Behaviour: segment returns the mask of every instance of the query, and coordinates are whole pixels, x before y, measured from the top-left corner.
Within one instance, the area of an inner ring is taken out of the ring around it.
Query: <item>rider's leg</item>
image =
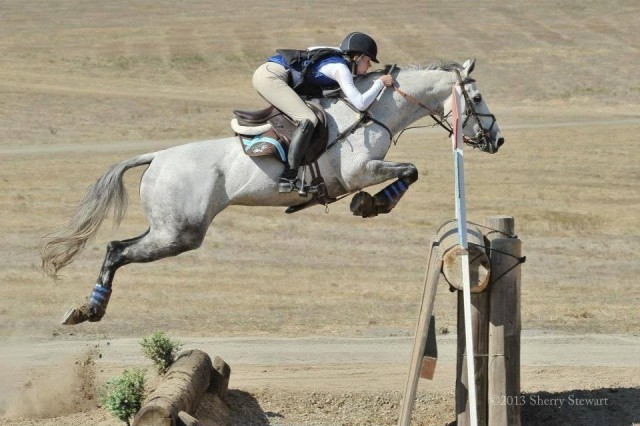
[[[288,154],[288,167],[286,166],[279,183],[279,192],[290,192],[293,188],[293,184],[297,177],[298,168],[302,165],[305,149],[308,145],[315,130],[314,124],[309,119],[304,119],[299,122],[292,136],[289,147]]]
[[[292,184],[296,179],[298,170],[304,154],[300,148],[306,146],[312,135],[318,120],[316,116],[294,90],[288,84],[289,75],[286,69],[280,64],[268,62],[259,67],[255,72],[253,78],[253,86],[264,99],[298,123],[297,127],[293,134],[289,149],[288,162],[281,178],[281,191],[288,192],[293,189]]]
[[[288,85],[289,77],[288,71],[281,65],[276,63],[268,62],[258,68],[253,75],[253,85],[257,92],[268,102],[294,120],[299,123],[305,119],[309,120],[315,126],[317,123],[317,117],[295,91]]]

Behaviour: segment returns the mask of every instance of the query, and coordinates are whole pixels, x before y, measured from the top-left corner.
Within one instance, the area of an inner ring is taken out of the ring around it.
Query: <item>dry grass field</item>
[[[231,108],[264,106],[251,87],[252,71],[276,48],[338,43],[351,30],[367,31],[377,39],[382,63],[415,64],[438,58],[460,61],[477,57],[475,77],[506,138],[505,147],[494,157],[468,149],[466,156],[467,203],[470,221],[483,223],[489,215],[513,215],[527,260],[522,269],[522,321],[525,336],[568,336],[582,351],[558,364],[542,359],[523,367],[522,389],[529,394],[568,398],[574,391],[609,399],[606,407],[523,407],[525,424],[629,424],[640,421],[640,364],[621,365],[615,341],[640,350],[640,257],[640,144],[640,104],[638,19],[640,7],[636,1],[578,0],[526,2],[520,0],[323,2],[242,0],[230,3],[198,1],[1,1],[0,6],[0,316],[0,341],[7,350],[0,357],[0,425],[116,425],[116,421],[95,404],[95,395],[78,395],[78,381],[61,381],[56,371],[99,383],[140,360],[129,350],[107,352],[107,346],[160,329],[188,342],[218,338],[263,339],[277,345],[280,338],[361,339],[396,339],[409,349],[418,310],[428,244],[437,227],[454,215],[452,162],[448,138],[438,129],[407,130],[387,159],[414,162],[421,176],[391,214],[365,220],[351,216],[347,200],[290,215],[273,208],[230,208],[216,218],[201,249],[150,264],[125,266],[118,272],[109,310],[102,322],[69,328],[57,325],[64,310],[88,297],[109,240],[131,238],[146,230],[146,221],[136,198],[141,169],[126,174],[131,206],[124,222],[116,231],[107,224],[74,263],[62,271],[65,280],[55,284],[42,276],[38,251],[39,237],[65,222],[86,188],[112,164],[137,154],[186,142],[230,135]],[[231,424],[316,425],[395,425],[406,364],[338,364],[328,358],[319,363],[248,362],[223,356],[233,369],[227,419]],[[436,382],[421,385],[414,424],[444,424],[455,419],[453,402],[455,359],[441,357]],[[436,303],[437,328],[445,343],[455,331],[455,296],[442,285]],[[79,371],[66,355],[82,356],[89,345],[106,353],[95,360],[96,371]],[[545,339],[523,340],[523,357],[538,344]],[[56,394],[76,402],[63,405]],[[607,363],[593,358],[603,351]],[[201,412],[206,424],[208,406]]]

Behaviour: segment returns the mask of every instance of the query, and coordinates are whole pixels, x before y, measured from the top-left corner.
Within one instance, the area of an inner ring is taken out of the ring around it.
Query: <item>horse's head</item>
[[[489,110],[480,91],[479,90],[474,79],[470,77],[475,65],[475,59],[466,61],[458,73],[458,82],[464,87],[463,94],[465,101],[466,107],[461,118],[462,121],[463,139],[466,143],[485,152],[492,153],[496,153],[504,143],[504,139],[501,133],[495,117]]]

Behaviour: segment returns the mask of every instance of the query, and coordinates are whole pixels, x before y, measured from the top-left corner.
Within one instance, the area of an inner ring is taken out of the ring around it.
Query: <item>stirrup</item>
[[[298,191],[298,194],[302,197],[306,197],[310,193],[315,193],[319,192],[321,185],[306,185],[302,186],[302,182],[298,179],[291,180],[281,177],[278,185],[278,189],[280,193],[287,193],[295,191]]]
[[[296,178],[292,179],[288,179],[283,177],[281,177],[279,182],[278,185],[278,192],[281,193],[288,193],[298,189],[298,187],[297,183],[298,179]]]

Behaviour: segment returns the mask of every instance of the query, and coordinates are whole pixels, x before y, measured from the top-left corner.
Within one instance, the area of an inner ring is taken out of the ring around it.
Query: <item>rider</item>
[[[393,86],[393,78],[389,75],[382,75],[369,89],[362,93],[354,86],[353,75],[364,75],[371,66],[371,62],[378,63],[376,42],[369,36],[361,32],[352,32],[345,37],[338,49],[332,48],[310,48],[305,52],[309,54],[323,49],[322,55],[305,69],[305,63],[294,58],[283,51],[268,58],[267,62],[260,66],[253,75],[253,86],[262,97],[278,109],[297,122],[297,127],[292,136],[289,149],[288,162],[280,179],[280,192],[287,192],[292,190],[303,153],[299,152],[299,146],[307,146],[317,123],[317,117],[299,96],[321,96],[324,90],[341,89],[348,101],[360,111],[366,110],[384,87]]]

